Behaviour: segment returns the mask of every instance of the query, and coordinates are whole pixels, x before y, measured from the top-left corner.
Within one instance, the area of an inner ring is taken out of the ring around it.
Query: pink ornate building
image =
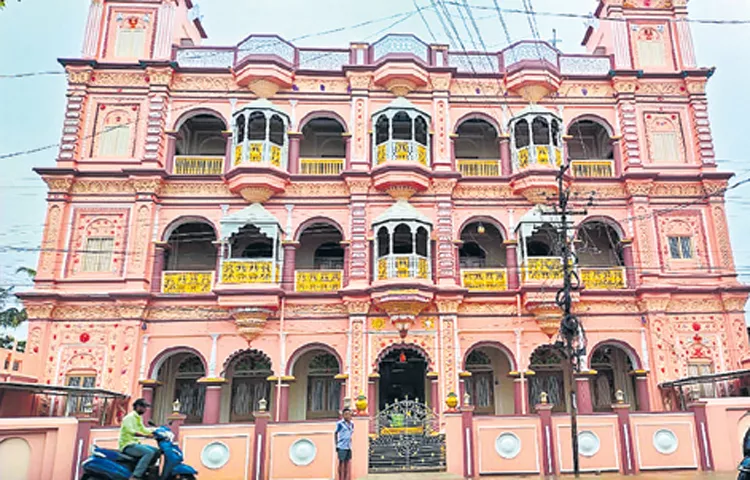
[[[717,171],[704,88],[713,71],[696,65],[684,0],[602,0],[583,41],[588,54],[565,54],[543,42],[519,42],[499,52],[460,52],[407,35],[389,35],[371,44],[355,43],[335,49],[300,48],[276,36],[251,35],[232,47],[199,47],[206,36],[188,1],[92,1],[82,58],[61,60],[70,78],[62,141],[56,168],[37,170],[49,187],[46,224],[35,289],[23,297],[31,318],[26,372],[47,384],[95,386],[155,400],[154,417],[165,418],[178,398],[188,423],[251,422],[259,400],[268,400],[273,422],[335,418],[342,405],[364,395],[371,414],[408,395],[443,413],[448,395],[468,393],[475,415],[530,414],[544,391],[557,412],[566,410],[569,379],[553,342],[560,311],[553,303],[562,278],[558,218],[550,208],[559,165],[570,162],[564,183],[573,191],[573,206],[589,213],[574,218],[574,244],[581,287],[573,306],[587,331],[586,371],[577,377],[581,413],[609,411],[619,389],[635,411],[677,409],[676,399],[660,392],[659,383],[692,375],[741,369],[749,354],[744,309],[748,288],[738,283],[727,228],[723,192],[731,175]],[[52,401],[40,406],[44,411],[87,408],[85,399],[72,404]]]

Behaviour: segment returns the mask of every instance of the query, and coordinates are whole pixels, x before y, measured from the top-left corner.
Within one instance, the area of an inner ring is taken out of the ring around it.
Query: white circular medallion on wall
[[[316,446],[311,440],[304,438],[296,440],[290,447],[289,452],[290,459],[296,466],[306,466],[312,463],[316,456],[317,450]]]
[[[579,450],[580,454],[587,457],[591,457],[595,455],[599,451],[600,447],[600,439],[594,432],[586,430],[587,431],[581,431],[578,435]]]
[[[503,459],[513,459],[521,452],[521,443],[520,439],[516,434],[509,432],[504,432],[497,436],[495,443],[495,450]]]
[[[230,448],[225,444],[218,441],[214,441],[204,446],[201,453],[201,462],[206,468],[213,469],[219,469],[225,466],[228,462],[230,458]]]
[[[678,447],[678,438],[672,430],[664,428],[656,431],[653,436],[653,445],[658,452],[666,455],[674,453]]]

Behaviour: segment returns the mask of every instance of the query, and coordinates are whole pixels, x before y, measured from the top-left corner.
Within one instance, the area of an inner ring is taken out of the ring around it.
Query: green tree
[[[13,286],[6,288],[0,288],[0,328],[4,328],[15,329],[27,320],[28,316],[24,307],[19,308],[10,304],[15,302],[17,298],[13,291]],[[33,280],[36,274],[35,270],[25,267],[21,267],[16,270],[16,273],[23,273]]]

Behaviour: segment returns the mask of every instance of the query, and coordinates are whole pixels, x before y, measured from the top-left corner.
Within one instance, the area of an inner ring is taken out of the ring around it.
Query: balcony
[[[601,267],[595,268],[583,267],[579,269],[579,275],[581,283],[586,289],[601,290],[613,290],[626,288],[626,280],[625,267]]]
[[[224,155],[206,155],[202,156],[188,155],[179,155],[174,157],[174,166],[173,171],[174,175],[194,176],[213,175],[220,175],[224,173],[225,158]]]
[[[250,259],[244,260],[240,259],[224,260],[221,267],[221,283],[226,284],[263,284],[278,283],[280,279],[281,262],[274,263],[271,259],[264,260]]]
[[[571,171],[573,176],[577,178],[611,178],[615,176],[614,169],[614,160],[571,160]]]
[[[563,279],[563,269],[562,258],[558,257],[531,257],[526,259],[525,263],[522,269],[522,276],[523,282],[533,282],[559,281]]]
[[[406,255],[389,255],[378,259],[377,266],[377,280],[414,278],[417,279],[430,279],[430,268],[428,258],[413,254]]]
[[[210,293],[213,287],[214,279],[214,271],[166,271],[162,273],[161,289],[161,293],[168,294],[205,294]]]
[[[466,177],[491,177],[500,175],[500,161],[497,159],[482,160],[470,159],[458,159],[458,166],[461,174]]]
[[[388,161],[403,161],[416,162],[424,166],[428,166],[427,146],[413,140],[389,140],[384,143],[377,145],[376,156],[376,164],[380,165]]]
[[[461,270],[462,285],[470,291],[504,291],[508,289],[507,276],[507,271],[503,268],[462,269]]]
[[[262,164],[260,163],[270,164],[278,168],[282,168],[282,154],[286,152],[282,151],[282,146],[276,144],[270,141],[249,141],[244,145],[235,145],[233,166],[238,166],[244,164]]]
[[[295,273],[295,291],[300,292],[320,293],[325,292],[336,292],[342,288],[343,270],[297,270]]]
[[[339,175],[344,167],[344,158],[300,158],[300,173],[304,175]]]

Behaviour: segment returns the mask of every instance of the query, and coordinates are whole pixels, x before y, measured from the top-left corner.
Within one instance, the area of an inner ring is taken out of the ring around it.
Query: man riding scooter
[[[142,479],[148,468],[160,452],[157,448],[147,445],[141,444],[139,438],[153,438],[153,432],[145,427],[143,424],[142,416],[151,405],[145,399],[139,398],[133,404],[133,410],[123,418],[119,435],[119,447],[120,451],[131,457],[139,459],[131,479]]]

